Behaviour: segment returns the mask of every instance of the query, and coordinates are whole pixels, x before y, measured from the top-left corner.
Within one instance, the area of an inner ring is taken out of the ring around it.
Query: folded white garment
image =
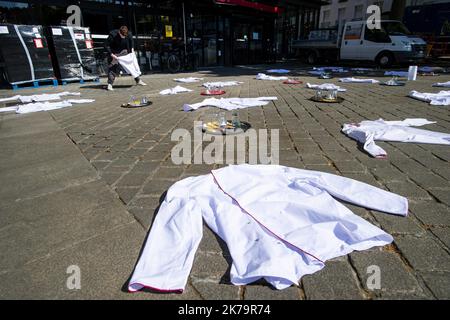
[[[94,102],[96,100],[90,99],[72,99],[70,100],[66,100],[54,102],[50,102],[46,101],[42,102],[37,102],[20,105],[13,106],[6,108],[1,109],[9,109],[3,111],[14,111],[19,114],[29,113],[42,111],[46,111],[64,108],[73,106],[73,104],[78,104]]]
[[[128,73],[134,78],[140,77],[141,73],[141,72],[135,53],[130,53],[128,54],[123,56],[119,56],[118,55],[117,60],[124,70]]]
[[[62,96],[67,96],[69,95],[78,96],[81,94],[78,92],[60,92],[62,93],[42,94],[26,96],[17,95],[12,97],[6,98],[2,98],[1,97],[0,102],[17,101],[17,100],[23,103],[38,102],[57,100],[61,99]]]
[[[385,71],[384,75],[387,76],[395,76],[404,77],[408,77],[408,71]]]
[[[411,97],[425,102],[429,102],[431,106],[432,105],[437,105],[441,106],[450,105],[450,91],[440,91],[437,93],[422,93],[414,90],[409,93],[410,98]]]
[[[286,80],[289,78],[285,76],[270,76],[263,73],[258,73],[256,77],[257,80],[271,80],[273,81]]]
[[[185,92],[189,92],[193,91],[193,90],[185,88],[180,86],[176,86],[176,87],[163,90],[159,92],[162,95],[173,95],[179,93]]]
[[[450,81],[446,81],[448,82],[441,82],[435,83],[431,86],[438,87],[450,87]]]
[[[412,128],[410,126],[420,126],[435,123],[427,120],[428,119],[415,118],[417,119],[406,119],[402,121],[385,121],[381,119],[374,121],[363,121],[357,124],[344,124],[342,130],[345,134],[359,142],[364,144],[363,148],[371,155],[377,158],[384,158],[387,156],[386,152],[382,148],[375,144],[375,140],[382,141],[409,142],[450,145],[450,134],[443,133],[420,129]]]
[[[182,78],[172,79],[175,81],[185,83],[191,83],[198,82],[202,80],[203,80],[203,78],[189,77],[187,78]]]
[[[345,204],[351,204],[396,215],[400,218],[408,214],[408,200],[401,196],[362,182],[341,176],[320,172],[273,165],[256,165],[240,164],[213,170],[207,175],[185,178],[170,187],[159,209],[128,285],[128,290],[134,292],[146,287],[161,292],[183,292],[194,262],[196,253],[203,235],[203,222],[226,243],[231,259],[229,273],[230,282],[236,285],[244,285],[263,279],[277,289],[284,289],[297,284],[304,275],[312,274],[325,267],[325,261],[357,251],[366,250],[373,247],[387,245],[393,241],[393,237],[375,225],[353,213]]]
[[[373,79],[363,79],[350,77],[348,78],[340,78],[339,80],[340,82],[349,83],[377,83],[380,81]]]
[[[283,69],[270,69],[265,71],[268,71],[266,72],[273,73],[289,73],[290,71],[291,70]]]
[[[345,92],[347,89],[341,87],[331,83],[326,83],[318,85],[319,84],[312,84],[308,83],[307,82],[306,87],[312,89],[331,90],[336,90],[336,89],[340,92]]]
[[[0,112],[16,112],[17,108],[18,107],[2,107],[4,108],[0,108]]]
[[[256,98],[219,98],[221,99],[213,98],[208,98],[199,103],[191,104],[183,104],[183,111],[189,111],[196,110],[202,107],[208,106],[212,106],[217,107],[223,109],[230,110],[241,109],[250,107],[261,106],[267,105],[271,100],[277,100],[277,97],[260,97]]]
[[[243,84],[243,82],[237,81],[220,81],[218,82],[209,82],[203,83],[203,86],[207,88],[211,88],[218,87],[216,88],[230,86],[234,86],[238,85]]]

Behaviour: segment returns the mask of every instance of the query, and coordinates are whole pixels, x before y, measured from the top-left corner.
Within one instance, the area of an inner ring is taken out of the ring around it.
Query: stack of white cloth
[[[277,100],[277,97],[259,97],[255,98],[222,98],[218,99],[214,98],[208,98],[199,103],[191,104],[183,104],[183,111],[189,111],[196,110],[202,107],[208,106],[212,106],[217,107],[223,109],[230,110],[241,109],[251,107],[262,106],[267,105],[270,101]]]
[[[243,82],[237,81],[219,81],[217,82],[209,82],[203,83],[203,86],[207,88],[212,88],[217,87],[217,88],[221,87],[232,86],[236,86],[242,84],[243,84]]]
[[[420,129],[410,128],[413,126],[421,126],[435,123],[426,119],[416,118],[411,119],[406,119],[402,121],[385,121],[381,119],[374,121],[363,121],[359,123],[345,124],[342,130],[345,134],[363,144],[364,150],[374,157],[379,158],[386,158],[387,154],[384,149],[375,144],[375,140],[382,141],[409,142],[450,145],[450,134],[443,133]]]
[[[411,97],[425,102],[430,102],[430,105],[434,105],[443,106],[450,105],[450,91],[440,91],[437,93],[422,93],[414,90],[409,93],[410,98]]]
[[[350,77],[348,78],[340,78],[339,80],[340,82],[349,83],[377,83],[380,81],[373,79],[363,79]]]
[[[193,83],[198,82],[203,80],[203,78],[189,77],[187,78],[180,78],[172,79],[175,81],[185,83]]]
[[[307,82],[306,87],[311,89],[330,90],[337,90],[340,92],[345,92],[347,89],[341,87],[331,83],[326,83],[318,85],[319,84],[312,84],[308,83]]]
[[[263,73],[258,73],[256,77],[257,80],[271,80],[273,81],[286,80],[289,78],[285,76],[270,76]]]
[[[180,86],[176,86],[176,87],[163,90],[159,92],[162,95],[172,95],[184,92],[189,92],[193,91],[193,90],[185,88]]]

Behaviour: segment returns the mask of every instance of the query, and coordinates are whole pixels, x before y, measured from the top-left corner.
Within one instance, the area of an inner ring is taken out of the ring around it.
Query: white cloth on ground
[[[78,96],[81,94],[78,92],[62,92],[60,93],[42,94],[26,96],[16,95],[11,97],[5,98],[0,98],[0,102],[18,101],[16,100],[18,100],[23,103],[38,102],[57,100],[61,99],[62,96],[72,95],[74,96]]]
[[[290,71],[291,70],[283,69],[268,69],[270,70],[266,70],[266,72],[273,73],[289,73]]]
[[[202,107],[208,106],[212,106],[217,107],[223,109],[230,110],[241,109],[251,107],[262,106],[267,105],[270,101],[277,100],[277,97],[259,97],[255,98],[219,98],[221,99],[213,98],[209,98],[205,99],[201,102],[193,104],[183,104],[183,111],[189,111],[196,110]]]
[[[450,91],[440,91],[437,93],[423,93],[413,90],[409,93],[410,98],[411,97],[425,102],[429,102],[431,106],[432,105],[436,105],[441,106],[450,105]]]
[[[129,53],[129,54],[117,57],[117,60],[123,69],[128,73],[134,78],[136,78],[140,76],[141,75],[141,71],[136,57],[135,53]]]
[[[30,113],[34,112],[54,110],[72,106],[74,104],[90,103],[96,101],[92,99],[70,99],[66,100],[54,102],[50,102],[46,101],[42,102],[37,102],[20,105],[13,106],[6,108],[0,108],[0,112],[13,111],[19,114]]]
[[[432,86],[437,87],[450,87],[450,81],[446,81],[448,82],[438,82],[433,84]]]
[[[348,90],[346,89],[331,83],[326,83],[318,85],[319,84],[314,84],[306,83],[306,87],[312,89],[331,90],[336,90],[336,89],[340,92],[344,92]]]
[[[217,88],[229,86],[236,86],[242,84],[243,84],[243,82],[237,81],[220,81],[216,82],[209,82],[203,83],[203,86],[207,88],[210,88],[217,87]]]
[[[382,148],[376,145],[375,141],[411,142],[433,144],[439,144],[450,145],[450,134],[421,129],[411,128],[413,126],[421,126],[434,123],[426,119],[416,118],[411,119],[406,119],[402,121],[385,121],[381,119],[374,121],[363,121],[357,124],[344,124],[342,130],[345,134],[359,142],[364,144],[363,148],[371,155],[378,158],[384,158],[388,155]]]
[[[408,77],[408,71],[385,71],[384,75],[387,76],[395,76],[404,77]]]
[[[193,83],[198,82],[202,80],[203,80],[203,78],[189,77],[185,78],[180,78],[172,79],[175,81],[185,83]]]
[[[230,281],[236,285],[245,285],[263,278],[277,289],[283,289],[295,284],[305,275],[314,273],[325,267],[325,261],[348,254],[355,250],[361,251],[377,246],[385,246],[393,241],[392,236],[354,213],[337,199],[363,207],[406,217],[408,210],[408,200],[403,197],[359,181],[323,172],[299,169],[275,165],[257,165],[241,164],[213,170],[210,174],[186,178],[177,182],[170,187],[153,223],[141,255],[130,280],[128,290],[133,292],[146,288],[167,292],[183,292],[193,264],[195,254],[202,238],[203,222],[226,243],[233,261],[230,270]]]
[[[256,75],[256,79],[259,80],[271,80],[273,81],[286,80],[289,78],[285,76],[270,76],[263,73],[259,73]]]
[[[159,92],[162,95],[173,95],[179,93],[185,92],[189,92],[193,91],[193,90],[185,88],[180,86],[176,86],[176,87],[163,90]]]
[[[365,79],[349,77],[347,78],[340,78],[339,80],[340,82],[349,83],[377,83],[380,81],[373,79]]]

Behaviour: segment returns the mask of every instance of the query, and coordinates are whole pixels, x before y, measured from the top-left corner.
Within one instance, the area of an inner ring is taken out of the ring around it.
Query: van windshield
[[[392,36],[399,35],[409,35],[411,34],[409,30],[405,27],[403,23],[399,22],[387,21],[389,22],[381,22],[382,28],[390,35],[394,35]]]

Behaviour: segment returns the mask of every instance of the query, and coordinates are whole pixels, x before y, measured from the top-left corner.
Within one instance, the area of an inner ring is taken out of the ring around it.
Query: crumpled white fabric
[[[38,102],[57,100],[61,99],[62,96],[67,96],[69,95],[78,96],[81,94],[78,92],[69,92],[65,91],[67,92],[56,93],[46,94],[47,93],[42,94],[25,96],[20,95],[16,95],[11,97],[5,98],[0,98],[0,102],[18,101],[16,100],[18,100],[23,103]]]
[[[285,76],[270,76],[263,73],[259,73],[256,75],[256,79],[259,80],[269,80],[273,81],[286,80],[289,78]]]
[[[141,71],[136,57],[135,53],[129,53],[129,54],[117,57],[117,60],[123,69],[128,73],[134,78],[136,78],[140,76],[141,75]]]
[[[384,75],[387,76],[395,76],[404,77],[408,77],[408,71],[385,71]]]
[[[213,98],[209,98],[205,99],[201,102],[193,104],[183,104],[183,111],[189,111],[196,110],[202,107],[208,106],[212,106],[217,107],[222,109],[231,110],[241,109],[251,107],[262,106],[267,105],[270,101],[277,100],[277,97],[259,97],[255,98],[219,98],[221,99]]]
[[[440,91],[437,93],[423,93],[413,90],[408,94],[408,95],[413,98],[426,102],[430,102],[430,105],[434,105],[443,106],[450,105],[450,91]]]
[[[438,82],[433,84],[432,86],[437,87],[450,87],[450,81],[446,81],[448,82]]]
[[[346,89],[331,83],[326,83],[318,85],[319,84],[314,84],[306,83],[306,87],[312,89],[331,90],[337,90],[340,92],[344,92],[348,90]]]
[[[217,87],[217,88],[229,86],[236,86],[242,84],[243,84],[243,82],[237,81],[220,81],[216,82],[209,82],[203,83],[203,86],[207,88],[212,88]]]
[[[185,88],[180,86],[176,86],[176,87],[163,90],[159,92],[162,95],[173,95],[178,93],[187,92],[192,92],[193,90]]]
[[[283,69],[268,69],[270,70],[266,70],[266,72],[273,73],[289,73],[290,71],[291,70]]]
[[[324,268],[327,260],[346,255],[355,250],[359,251],[392,243],[393,237],[381,229],[355,214],[337,199],[360,206],[405,217],[408,212],[408,202],[406,198],[359,181],[323,172],[292,168],[276,165],[257,165],[241,164],[212,170],[210,174],[186,178],[171,186],[157,214],[145,243],[144,248],[130,280],[127,290],[134,292],[146,287],[163,292],[183,292],[193,265],[195,255],[203,235],[203,221],[225,242],[232,258],[230,270],[230,281],[235,285],[244,285],[263,279],[279,290],[298,284],[303,275],[312,274]]]
[[[185,83],[193,83],[198,82],[202,80],[203,80],[203,78],[189,77],[185,78],[180,78],[172,79],[175,81]]]
[[[54,110],[73,106],[74,104],[90,103],[96,101],[93,99],[71,99],[67,100],[53,102],[49,102],[49,101],[29,103],[28,104],[12,106],[7,108],[0,108],[0,112],[7,112],[14,111],[19,114],[31,113],[34,112]]]
[[[373,79],[367,79],[357,78],[350,77],[346,78],[340,78],[339,80],[340,82],[349,83],[377,83],[380,81]]]
[[[450,134],[421,129],[411,128],[413,126],[420,126],[435,123],[426,119],[418,118],[412,118],[401,121],[386,121],[382,119],[371,121],[363,121],[359,123],[344,124],[342,130],[345,134],[363,144],[364,150],[374,157],[379,158],[386,158],[387,154],[384,149],[375,144],[376,140],[380,141],[409,142],[450,145]]]

